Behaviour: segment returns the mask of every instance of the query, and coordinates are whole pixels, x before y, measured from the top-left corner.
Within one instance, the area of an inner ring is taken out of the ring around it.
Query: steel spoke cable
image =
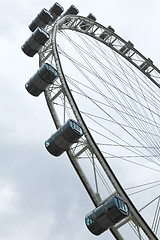
[[[147,98],[147,95],[150,96],[147,94],[148,90],[145,91],[145,96],[148,102],[155,107],[155,108],[158,112],[159,108],[159,104],[158,106],[159,100],[158,101],[159,96],[158,94],[157,94],[158,93],[153,90],[155,89],[152,89],[152,96],[153,96],[154,93],[154,101],[153,98],[151,97]],[[139,81],[141,81],[142,83],[142,81],[146,84],[147,88],[149,88],[146,80],[146,76],[145,75],[145,79],[142,79],[138,74],[137,76],[137,72],[136,74],[134,70],[133,72],[133,68],[131,64],[129,66],[123,59],[119,59],[126,65],[127,65],[134,74],[137,77],[135,78],[134,76],[133,80],[137,79],[137,81],[139,77]],[[107,57],[108,51],[107,53],[104,49],[103,51],[101,46],[100,48],[103,53],[106,60],[108,60],[108,55]],[[135,81],[133,82],[132,80],[132,85],[135,85]],[[114,65],[118,64],[115,61],[114,60]],[[159,115],[157,111],[157,114],[159,117],[160,119],[160,113]],[[96,42],[98,46],[100,45],[98,44],[100,43]],[[156,98],[156,94],[157,95],[158,98]],[[151,89],[152,88],[148,89],[151,90]],[[141,93],[139,92],[138,92],[139,94]],[[151,80],[150,83],[151,85]],[[157,105],[156,103],[157,101]]]
[[[82,74],[84,75],[83,71]],[[86,75],[85,77],[87,78]]]
[[[147,166],[138,162],[132,161],[134,160],[128,160],[131,158],[138,158],[139,161],[141,157],[142,158],[150,158],[150,156],[144,155],[140,156],[119,156],[103,151],[102,150],[103,154],[109,155],[107,156],[104,155],[105,158],[108,159],[115,159],[115,160],[119,159],[123,161],[125,161],[129,163],[131,163],[138,166],[148,169],[152,170],[156,172],[159,172],[160,174],[160,170],[156,169],[152,167]],[[153,163],[150,159],[149,161]],[[151,158],[152,157],[154,156],[151,156]]]
[[[106,61],[109,61],[107,60],[111,57],[108,57],[108,52],[106,50],[102,50],[102,45],[100,48],[100,45],[98,41],[97,40],[95,45],[94,43],[94,47],[95,47],[99,48],[102,52]],[[122,57],[121,61],[129,68],[133,71],[133,68],[131,67],[132,65],[130,64],[130,67],[123,59]],[[135,72],[134,70],[134,76],[135,74],[137,75],[138,77],[136,78],[141,78],[140,80],[143,81],[144,84],[148,86],[146,83],[145,79],[143,79],[136,73]],[[154,88],[153,91],[155,94],[153,95],[156,96],[156,94],[159,99],[159,94],[158,96],[157,92],[154,92]],[[132,81],[132,85],[135,85],[135,79],[133,78],[134,81]],[[116,64],[117,65],[116,61],[112,60],[114,61],[114,68]],[[154,105],[155,101],[154,100],[153,102],[151,97],[151,101]],[[88,39],[91,43],[91,39],[88,38]],[[137,85],[136,84],[137,90],[139,90]],[[128,75],[130,73],[126,70],[124,71],[127,71]],[[157,109],[159,109],[159,107],[157,104]],[[158,98],[157,100],[156,98],[157,102],[159,102]],[[118,70],[117,67],[116,70]],[[147,95],[146,92],[145,95]],[[126,81],[125,83],[127,84]],[[98,44],[98,47],[97,46]],[[139,93],[140,95],[140,92]]]
[[[134,145],[130,145],[118,144],[120,145],[116,144],[104,143],[98,143],[100,142],[96,143],[99,145],[110,146],[125,147],[126,147],[130,148],[128,147],[133,148],[139,148],[144,149],[151,148],[155,148],[157,147],[152,147],[142,146]],[[88,113],[82,112],[83,113],[87,115],[90,115]]]
[[[133,160],[126,159],[126,157],[122,157],[113,155],[114,154],[110,154],[106,153],[110,156],[109,157],[105,157],[106,159],[106,160],[113,158],[116,160],[117,159],[119,159],[128,163],[136,165],[139,167],[143,167],[143,168],[151,170],[155,172],[159,172],[160,174],[160,170],[153,168],[137,162],[131,161]],[[147,156],[143,156],[143,158],[145,157],[149,157]],[[105,153],[104,150],[103,153]]]
[[[154,202],[159,198],[160,198],[160,195],[157,196],[157,197],[153,199],[142,208],[139,210],[139,212],[143,210]]]
[[[103,54],[103,56],[105,60],[112,59],[112,61],[113,61],[116,66],[117,64],[117,63],[109,53],[106,49],[108,48],[104,48],[103,45],[99,45],[101,44],[97,41],[95,41],[93,42],[91,38],[87,38],[88,41],[93,44],[95,50],[95,48],[96,48],[102,52]],[[137,79],[138,79],[144,83],[144,87],[146,85],[147,88],[146,89],[148,88],[148,85],[146,81],[146,76],[143,75],[144,78],[141,77],[142,75],[141,76],[137,74],[137,71],[133,71],[133,67],[132,64],[128,64],[128,60],[126,63],[126,60],[122,58],[119,59],[123,62],[124,66],[125,65],[132,70],[137,77]],[[159,95],[153,88],[152,91],[154,93],[155,99],[157,95],[157,99],[155,100],[159,101]],[[132,84],[136,86],[135,84],[134,77],[132,83]],[[128,74],[130,74],[126,69],[125,67],[125,71],[126,70]],[[150,79],[149,82],[151,83]],[[137,90],[139,90],[138,88]],[[113,50],[112,51],[113,53]],[[117,55],[118,57],[118,54]],[[156,88],[157,90],[157,87]]]
[[[86,66],[84,65],[85,70],[86,68]],[[89,72],[91,72],[90,70]],[[119,90],[118,88],[117,90]],[[76,60],[75,61],[76,63]],[[94,75],[94,74],[93,73],[93,75]],[[145,106],[144,105],[144,107],[145,107]]]
[[[124,159],[125,158],[129,159],[130,158],[134,158],[134,159],[138,158],[139,161],[141,159],[139,158],[144,158],[144,156],[148,158],[152,158],[159,157],[159,155],[146,155],[142,154],[144,155],[137,155],[139,156],[135,155],[120,155],[117,157],[117,155],[114,155],[110,156],[110,159],[114,158],[119,158]],[[109,153],[105,151],[102,152],[109,155]]]
[[[131,190],[129,189],[139,188],[145,186],[151,185],[156,183],[160,183],[160,180],[155,181],[151,182],[150,182],[139,185],[134,186],[125,188],[125,190]]]
[[[160,127],[159,129],[156,119],[155,121],[155,117],[156,117],[158,116],[158,113],[160,108],[156,109],[158,108],[155,108],[155,111],[157,111],[157,115],[156,116],[154,116],[152,112],[151,113],[153,116],[154,120],[157,125],[157,130],[160,136]],[[154,99],[153,95],[151,91],[151,88],[152,87],[148,86],[148,91],[150,91],[150,94],[152,98],[152,101],[155,102],[155,97]],[[159,121],[160,123],[160,115],[158,119]]]
[[[117,123],[118,122],[121,126],[125,127],[130,128],[133,130],[140,131],[144,133],[148,133],[156,136],[159,137],[159,135],[153,133],[145,130],[146,129],[137,128],[133,126],[127,125],[125,123],[121,123],[117,121],[117,122],[114,121],[110,119],[102,118],[97,115],[98,116],[94,115],[91,115],[93,116],[103,120],[117,124]],[[134,116],[134,115],[124,112],[123,112],[118,109],[114,107],[109,106],[105,103],[100,101],[95,98],[91,98],[90,96],[90,100],[95,101],[101,105],[109,107],[113,109],[117,109],[115,110],[122,112],[123,114],[127,114],[127,116],[134,117],[140,120],[142,119],[139,118]],[[84,97],[84,94],[76,91],[72,89],[71,90],[72,92],[76,94],[80,95]],[[158,149],[160,148],[160,147],[154,147]],[[151,125],[155,126],[151,123],[150,125],[153,126]],[[148,122],[143,120],[142,120],[144,122]]]
[[[113,144],[111,145],[113,146],[119,146],[124,147],[128,149],[129,147],[132,148],[146,148],[148,147],[137,146],[123,145],[117,144]],[[93,117],[93,116],[93,115],[92,115],[88,113],[83,112],[81,111],[82,114],[89,115]],[[63,107],[63,101],[61,105],[57,103],[54,104],[57,104],[59,106]],[[96,144],[101,145],[110,145],[112,144],[102,144],[98,143]],[[137,156],[129,156],[132,157],[143,157],[139,155]],[[94,117],[96,116],[94,114],[94,116]],[[108,121],[110,121],[109,119]],[[110,138],[109,140],[111,140]],[[143,156],[144,158],[144,155]]]
[[[96,163],[95,164],[96,171],[99,176],[101,180],[108,192],[110,194],[113,192],[110,187],[106,180],[106,178],[104,177]],[[93,166],[93,161],[91,157],[90,158],[89,154],[87,154],[87,160],[88,158]]]
[[[146,85],[148,86],[148,92],[150,95],[151,100],[152,98],[152,103],[154,103],[150,105],[153,106],[156,112],[157,112],[156,117],[158,117],[160,123],[160,119],[159,108],[158,103],[155,107],[155,105],[157,101],[155,101],[156,99],[155,100],[155,95],[152,94],[154,94],[153,91],[151,93],[151,87],[150,85]],[[158,122],[155,121],[155,118],[152,111],[150,111],[152,116],[153,116],[154,121],[156,125],[156,128],[160,135],[160,128],[158,126]],[[138,84],[139,84],[139,89],[142,91],[140,92],[144,92],[142,90],[142,88],[138,80],[138,78],[135,78]],[[148,105],[150,103],[147,99],[146,101]],[[154,95],[154,100],[153,98]]]
[[[77,82],[79,85],[82,85],[84,87],[88,89],[91,90],[99,95],[103,96],[109,99],[109,100],[112,101],[114,104],[120,105],[120,106],[123,105],[123,104],[116,100],[116,99],[111,99],[111,98],[103,94],[102,94],[96,91],[98,91],[90,87],[89,87],[76,79],[74,79],[68,76],[66,76],[67,79],[71,84],[73,84],[73,82]],[[129,114],[131,117],[134,117],[140,120],[141,119],[141,121],[144,121],[145,122],[145,120],[142,119],[144,117],[141,113],[138,113],[136,111],[137,115],[139,115],[139,117],[135,117],[135,115]],[[116,107],[113,105],[112,107],[111,105],[105,104],[101,102],[102,104],[106,105],[107,107],[115,109]],[[151,123],[149,123],[152,126],[153,125],[153,126],[158,126],[159,125],[160,128],[160,124],[157,123],[156,125],[154,125],[154,122],[152,123],[152,120],[151,120]],[[73,92],[77,93],[77,94],[80,94],[81,96],[83,96],[83,94],[79,92],[77,92],[76,91],[72,89]],[[117,108],[118,111],[122,112],[123,114],[128,114],[125,112]],[[133,109],[128,108],[128,110],[135,112],[135,110]],[[144,118],[147,119],[146,122],[148,123],[148,121],[147,120],[150,120],[150,119],[147,118]],[[124,105],[124,107],[127,107]],[[140,119],[139,117],[141,117]],[[99,101],[100,102],[100,101]]]
[[[159,229],[160,219],[160,199],[159,197],[158,201],[155,213],[152,225],[152,229],[157,235],[158,227]]]
[[[80,46],[71,39],[69,37],[69,41],[73,44],[74,44],[76,48],[75,49],[79,48],[80,52],[84,52],[85,54],[89,56],[94,60],[96,59],[94,58],[93,57],[89,52],[85,52],[87,51],[83,49],[82,46]],[[111,71],[110,68],[107,68],[106,65],[104,65],[101,61],[101,65],[105,68],[108,69],[106,70],[110,72]],[[116,74],[117,77],[122,81],[123,81],[123,78],[122,78]],[[110,73],[115,74],[113,72]],[[119,70],[118,68],[117,70]],[[108,83],[109,85],[109,82]]]
[[[148,187],[144,189],[137,191],[136,191],[132,193],[128,194],[128,196],[134,195],[145,191],[150,190],[156,187],[160,186],[160,184],[157,184],[151,187]]]
[[[137,165],[138,167],[142,167],[146,169],[152,170],[152,171],[160,173],[160,170],[156,169],[157,168],[150,167],[140,163],[130,160],[127,158],[122,156],[118,156],[111,154],[107,152],[107,153],[103,151],[102,151],[103,153],[108,155],[110,156],[105,157],[105,154],[104,156],[106,160],[111,159],[115,159],[115,160],[119,159],[128,163],[131,164]],[[142,156],[143,158],[146,157],[145,158],[149,156],[145,156],[146,155]],[[130,156],[129,157],[130,159]]]
[[[144,239],[144,237],[142,237],[141,233],[138,231],[137,231],[136,227],[137,229],[137,225],[135,225],[131,220],[130,222],[128,222],[129,227],[130,225],[130,229],[131,227],[133,231],[138,239],[140,240],[146,240],[146,238]]]
[[[139,154],[135,156],[137,157],[138,159],[139,157],[138,162],[141,157],[142,159],[142,157],[148,161],[159,166],[160,166],[158,163],[153,160],[151,160],[151,156],[152,158],[158,156],[159,158],[159,155],[151,155],[150,157],[147,155],[143,153],[139,153],[142,152],[138,150],[137,147],[138,146],[132,146],[124,145],[120,144],[122,145],[117,144],[118,148],[119,146],[123,147],[129,151],[133,153]],[[111,139],[102,134],[101,134],[95,130],[90,128],[88,129],[93,130],[91,131],[95,132],[103,137],[107,138],[105,139],[111,140]],[[109,154],[111,157],[111,155],[116,158],[121,158],[122,160],[125,158],[120,156],[114,155],[107,152],[107,154]],[[128,163],[130,160],[127,159]],[[113,141],[112,139],[112,141],[116,143],[116,141]],[[98,144],[99,146],[102,144]],[[102,150],[105,154],[106,152],[105,152]],[[131,149],[128,148],[132,147],[131,148]]]
[[[108,129],[107,129],[98,122],[94,120],[95,119],[89,117],[92,121],[96,122],[96,124],[100,125],[102,127],[109,132],[110,132],[120,140],[123,142],[127,143],[127,145],[125,145],[125,147],[127,149],[129,148],[127,147],[126,146],[128,146],[128,143],[129,142],[125,142],[124,139],[121,138],[114,133],[112,132]],[[97,131],[96,130],[89,127],[89,129],[93,131],[94,132],[95,132],[101,136],[109,140],[110,140],[115,143],[119,145],[120,144],[112,139],[110,139],[105,135]],[[135,148],[134,149],[134,150],[129,149],[129,151],[130,151],[134,153],[139,154],[139,156],[142,156],[143,154],[139,149]],[[158,163],[152,160],[152,162],[150,158],[148,159],[146,155],[144,155],[144,158],[149,161],[159,166],[160,166]],[[148,148],[147,149],[148,151]]]
[[[144,108],[143,109],[142,107],[140,111],[135,103],[135,101],[132,101],[133,104],[136,109],[141,112],[142,110],[144,113],[146,117],[148,113],[146,112]],[[128,79],[128,81],[129,81],[128,77],[126,75],[124,70],[121,65],[118,59],[116,54],[114,53],[115,55],[115,59],[116,57],[117,61],[119,64],[122,70],[123,71],[124,71],[124,75],[126,79]],[[157,146],[159,146],[157,141],[154,137],[154,134],[152,134],[153,140],[150,142],[154,142],[155,146],[157,143]],[[143,94],[143,98],[145,101],[147,106],[147,110],[148,108],[150,113],[150,109],[147,102],[146,101],[146,99],[143,93],[143,91],[142,94]],[[152,128],[147,124],[148,125],[144,124],[144,128],[145,130],[147,126],[150,130],[150,131],[154,132],[154,130],[152,130]],[[139,99],[134,91],[134,87],[133,89],[131,85],[131,87],[132,89],[134,94],[136,97],[138,102],[141,100]],[[125,86],[123,86],[125,90],[126,92],[127,90]],[[142,123],[140,122],[137,123],[138,125]],[[153,114],[150,115],[153,117]],[[141,92],[142,90],[141,88]]]
[[[148,149],[148,147],[144,146],[138,146],[126,145],[118,144],[120,143],[114,144],[106,144],[96,143],[99,145],[114,146],[123,147],[128,149],[129,148],[139,148],[143,149],[141,148],[145,149]],[[91,114],[81,111],[82,114],[87,116],[91,119],[93,120],[93,117],[95,117],[95,115]],[[146,155],[136,155],[136,157],[143,157]],[[105,138],[109,140],[114,141],[111,139],[106,136]],[[150,157],[153,157],[154,155],[150,155]],[[111,121],[112,120],[108,120],[104,119],[107,121]],[[149,147],[152,148],[157,148],[155,147]],[[99,133],[102,137],[103,135]],[[158,155],[155,156],[158,156],[159,158],[159,153]],[[100,118],[97,116],[96,116],[96,117]]]
[[[156,125],[155,119],[151,110],[149,106],[148,101],[147,101],[144,93],[142,89],[140,84],[139,83],[139,87],[142,93],[143,97],[143,98],[145,101],[150,114],[153,119],[153,120],[155,123]],[[128,79],[128,81],[129,81],[128,77],[126,75],[124,70],[121,65],[118,59],[118,57],[116,54],[115,57],[117,60],[119,64],[122,69],[122,71],[124,71],[124,76],[125,74],[126,79]],[[134,92],[134,88],[132,88],[132,86],[130,82],[129,82],[133,91],[138,101],[140,101],[140,100],[137,95],[135,91]],[[143,108],[141,108],[145,115],[147,115],[147,113],[145,109]],[[153,129],[153,131],[154,133],[155,129]],[[155,141],[157,140],[155,139],[154,139]],[[151,129],[152,131],[152,128],[150,128]],[[136,108],[136,105],[135,106]],[[157,144],[158,146],[158,143]]]

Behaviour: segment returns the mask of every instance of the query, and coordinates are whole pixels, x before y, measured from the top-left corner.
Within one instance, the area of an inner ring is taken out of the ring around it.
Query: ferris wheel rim
[[[112,30],[110,30],[110,26],[106,27],[99,23],[88,18],[82,16],[76,15],[66,15],[68,16],[64,16],[58,20],[56,24],[60,30],[70,30],[79,32],[83,34],[85,34],[103,43],[116,52],[128,61],[133,65],[155,84],[159,89],[160,87],[160,69],[156,67],[151,59],[146,57],[139,51],[138,51],[130,41],[127,41],[121,37]],[[129,50],[133,50],[133,52],[131,56],[130,56],[125,55],[127,54],[120,51],[112,44],[117,40],[118,40],[128,47]],[[149,64],[149,66],[153,68],[150,72],[144,71],[140,66],[140,64],[138,64],[131,58],[136,54],[142,59],[138,61],[141,63],[145,62]],[[101,32],[105,31],[109,33],[110,36],[114,36],[116,38],[111,42],[107,42],[106,39],[104,40],[98,36],[97,37],[96,31],[101,28]],[[91,24],[91,28],[94,28],[92,32],[89,28],[89,31],[82,30],[80,27],[76,27],[80,24],[78,23],[77,25],[78,20],[82,21],[85,20]],[[154,69],[158,74],[158,77],[154,78],[153,77],[151,73]],[[75,19],[75,23],[73,22],[70,26],[69,24],[65,25],[64,22],[67,21],[71,21],[73,20],[74,21]]]
[[[121,185],[110,167],[106,161],[104,157],[99,148],[95,142],[86,125],[84,120],[83,119],[75,101],[69,88],[63,72],[63,70],[59,56],[56,44],[56,35],[58,30],[61,29],[62,23],[64,21],[68,19],[68,18],[77,19],[79,18],[85,20],[92,22],[86,18],[77,16],[66,16],[61,18],[54,24],[53,37],[54,41],[53,42],[53,50],[55,54],[55,58],[56,66],[59,73],[60,71],[60,76],[61,80],[65,81],[61,84],[65,84],[63,86],[65,93],[72,103],[71,106],[74,106],[74,112],[76,109],[76,114],[80,123],[85,131],[86,137],[92,147],[94,147],[96,151],[100,154],[104,162],[109,170],[113,175],[112,175],[115,181],[116,178],[116,187],[114,186],[119,194],[121,194],[129,204],[129,206],[132,210],[132,213],[134,217],[138,218],[138,220],[144,227],[146,231],[146,235],[153,238],[154,239],[158,239],[154,234],[150,228],[136,208],[133,204]],[[45,91],[45,95],[47,102],[49,108],[52,115],[52,117],[54,117],[52,113],[52,106],[50,106],[48,99],[48,93],[49,92]],[[58,128],[60,124],[58,120],[54,119],[55,124],[57,128]],[[72,156],[68,150],[68,155],[71,161]],[[160,86],[157,82],[156,84],[151,78],[152,83],[153,81],[159,88]],[[86,34],[90,36],[91,37],[93,37],[93,35],[88,33]],[[148,77],[140,68],[139,70]],[[92,200],[97,207],[97,203],[95,203],[93,198]],[[82,31],[78,31],[84,34],[86,33]],[[114,184],[112,180],[110,179],[113,185]],[[124,39],[123,42],[127,43]],[[98,26],[103,26],[99,24]],[[100,40],[96,38],[96,40]],[[113,230],[111,227],[111,231]],[[73,30],[75,29],[70,29]],[[122,54],[121,55],[124,57]]]

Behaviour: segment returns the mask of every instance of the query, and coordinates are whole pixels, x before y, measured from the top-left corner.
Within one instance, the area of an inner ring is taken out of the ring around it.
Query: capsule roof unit
[[[130,47],[134,47],[134,44],[130,41],[128,41],[126,45],[125,43],[124,46],[123,46],[118,50],[124,54],[128,53],[128,51],[132,48]]]
[[[48,63],[44,63],[40,69],[39,68],[38,73],[43,80],[49,84],[50,84],[58,78],[58,75],[57,70],[53,67],[54,66]]]
[[[106,30],[105,30],[99,35],[99,39],[100,38],[104,40],[108,39],[110,37],[110,33]],[[109,25],[107,28],[109,30],[114,33],[115,31],[113,27]]]
[[[96,21],[96,17],[91,13],[88,13],[90,14],[86,17],[94,21]]]
[[[32,57],[36,54],[49,39],[50,38],[49,34],[43,29],[38,27],[36,29],[27,41],[23,44],[21,48],[22,50],[27,56]]]
[[[53,17],[52,21],[54,21],[61,15],[64,10],[64,9],[60,4],[56,2],[49,10],[49,11],[52,15]]]
[[[115,31],[114,29],[110,24],[107,28],[114,33]]]
[[[44,27],[49,24],[49,23],[53,18],[52,14],[46,9],[44,7],[41,11],[31,23],[29,26],[29,28],[32,32],[35,31],[36,28],[39,27]]]
[[[149,57],[146,62],[145,60],[139,67],[144,71],[146,71],[149,67],[152,63],[153,65],[153,62]]]
[[[64,16],[72,14],[70,15],[76,15],[80,12],[79,11],[74,5],[71,5],[66,11],[63,15]]]

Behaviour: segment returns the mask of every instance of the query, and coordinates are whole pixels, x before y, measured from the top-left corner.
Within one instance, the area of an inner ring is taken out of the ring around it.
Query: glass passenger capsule
[[[64,14],[64,16],[72,14],[70,15],[76,15],[80,12],[79,11],[74,5],[71,5],[66,11]]]
[[[58,78],[58,74],[57,71],[51,64],[45,63],[45,65],[44,63],[40,69],[35,73],[25,85],[26,89],[31,95],[35,96],[39,96],[46,88],[46,87]]]
[[[75,143],[83,136],[83,132],[82,128],[79,123],[71,119],[70,119],[61,127],[45,142],[45,146],[49,153],[55,156],[60,156],[63,152],[68,151],[71,146]]]
[[[53,17],[52,21],[54,21],[61,15],[64,10],[64,9],[60,4],[56,2],[49,10],[49,11],[52,15]]]
[[[48,33],[44,30],[43,29],[38,27],[33,33],[29,39],[23,44],[21,48],[25,54],[31,57],[33,57],[41,48],[49,39],[50,37]]]
[[[86,225],[90,232],[95,235],[99,235],[101,234],[109,228],[119,222],[123,219],[129,216],[129,209],[126,203],[120,196],[116,195],[114,195],[114,196],[110,198],[104,203],[98,207],[88,214],[86,215],[85,220]]]
[[[35,31],[37,27],[39,27],[43,28],[47,25],[49,24],[49,23],[53,18],[50,12],[44,8],[43,8],[39,14],[37,16],[31,23],[29,26],[29,29],[33,32]]]

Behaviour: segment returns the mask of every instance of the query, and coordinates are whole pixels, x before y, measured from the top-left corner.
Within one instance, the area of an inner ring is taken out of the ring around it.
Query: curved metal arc
[[[57,22],[54,27],[53,30],[53,52],[57,69],[58,72],[63,86],[64,91],[67,97],[73,111],[76,117],[78,122],[82,125],[85,135],[85,136],[92,151],[96,156],[107,175],[112,183],[117,192],[125,199],[129,206],[131,213],[136,221],[136,222],[143,230],[148,237],[153,240],[158,240],[158,239],[151,230],[148,225],[138,212],[125,192],[119,182],[112,170],[106,161],[104,157],[96,144],[85,123],[81,115],[74,99],[71,93],[65,78],[61,64],[60,60],[56,43],[56,35],[60,22]],[[78,170],[74,164],[74,159],[72,159],[72,153],[68,150],[68,155],[77,172],[81,179],[95,206],[98,206],[100,202],[98,202],[96,198],[91,194],[89,189],[86,185],[79,173]],[[55,119],[55,114],[51,114],[54,119],[55,125],[58,126],[59,124],[57,119]],[[49,105],[50,111],[52,112],[51,106]],[[46,95],[46,99],[47,101],[47,97]]]

